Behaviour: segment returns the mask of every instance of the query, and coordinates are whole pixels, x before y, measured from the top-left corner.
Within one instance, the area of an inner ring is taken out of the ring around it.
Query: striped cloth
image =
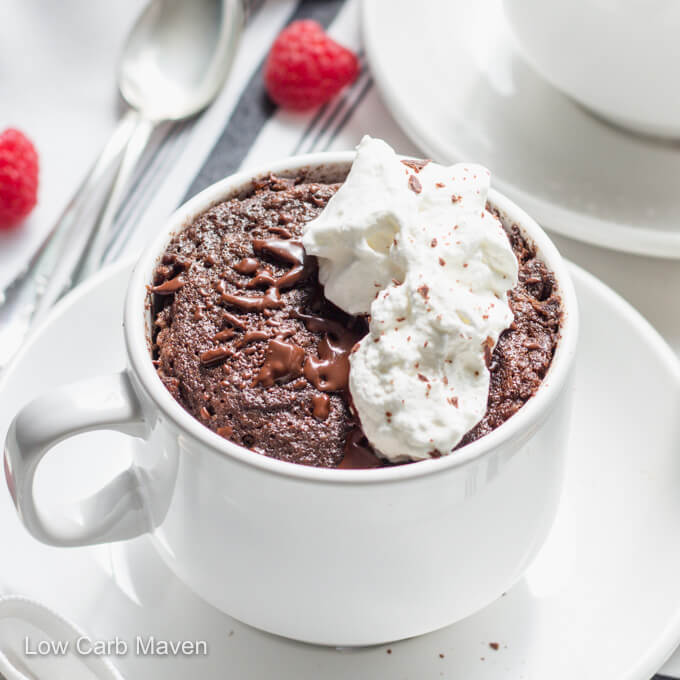
[[[253,5],[250,20],[244,34],[240,51],[227,86],[213,106],[198,119],[167,126],[161,133],[162,141],[143,160],[128,197],[117,217],[114,235],[106,250],[106,261],[111,262],[122,257],[137,255],[176,207],[206,187],[240,169],[252,167],[298,153],[353,148],[365,132],[381,137],[405,154],[422,155],[400,130],[380,100],[367,65],[360,39],[358,0],[257,0]],[[356,51],[360,61],[360,72],[356,81],[331,102],[308,114],[292,114],[278,110],[266,97],[262,75],[263,65],[269,46],[282,27],[291,21],[304,18],[315,19],[325,27],[334,38]],[[680,655],[663,669],[669,675],[657,675],[654,680],[680,676]]]

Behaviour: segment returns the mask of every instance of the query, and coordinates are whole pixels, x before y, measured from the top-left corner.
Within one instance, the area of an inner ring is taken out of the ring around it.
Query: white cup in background
[[[680,86],[678,82],[680,59],[680,2],[675,0],[520,0],[504,0],[505,13],[525,57],[538,73],[554,86],[600,116],[616,124],[641,133],[680,138]]]

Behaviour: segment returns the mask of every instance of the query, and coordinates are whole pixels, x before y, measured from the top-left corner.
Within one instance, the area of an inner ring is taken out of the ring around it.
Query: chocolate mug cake
[[[303,173],[295,178],[269,177],[257,183],[250,194],[219,203],[197,217],[192,224],[171,239],[156,269],[152,287],[154,319],[153,350],[157,373],[174,398],[202,424],[235,443],[276,459],[318,467],[369,468],[393,464],[373,448],[364,434],[348,386],[351,352],[369,331],[367,315],[350,315],[325,298],[316,258],[306,253],[301,240],[308,224],[319,216],[342,185],[306,181]],[[535,394],[552,361],[560,333],[561,301],[554,277],[515,224],[501,224],[518,265],[517,283],[506,296],[513,318],[494,346],[483,348],[490,379],[485,415],[466,432],[455,448],[459,448],[487,434],[511,417]],[[420,162],[405,162],[411,191],[419,181]],[[432,451],[433,457],[449,452]]]
[[[358,153],[338,152],[291,158],[221,180],[179,208],[162,227],[131,273],[123,313],[126,369],[52,389],[21,409],[7,434],[5,454],[7,480],[22,523],[36,539],[55,546],[92,545],[153,533],[152,544],[182,583],[220,611],[270,633],[327,646],[362,646],[411,637],[449,625],[488,605],[515,584],[545,542],[560,501],[569,432],[569,406],[578,330],[578,304],[566,265],[538,223],[504,196],[488,188],[488,174],[478,166],[405,163],[384,145],[362,143]],[[136,439],[130,469],[94,491],[76,524],[70,514],[39,512],[35,462],[50,456],[54,445],[84,431],[114,428]],[[361,464],[382,466],[374,469],[336,469]]]

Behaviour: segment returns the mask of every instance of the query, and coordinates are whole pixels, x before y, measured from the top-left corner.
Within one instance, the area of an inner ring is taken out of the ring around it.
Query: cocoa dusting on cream
[[[164,385],[186,410],[210,429],[238,444],[274,458],[319,467],[366,468],[388,465],[373,452],[352,412],[348,390],[349,354],[367,331],[366,319],[351,317],[326,300],[318,280],[316,259],[306,255],[300,241],[306,223],[318,215],[339,186],[271,177],[257,184],[251,196],[224,202],[201,214],[190,226],[171,240],[156,269],[152,288],[154,311],[154,364]],[[514,324],[502,334],[494,351],[487,356],[491,378],[487,412],[482,421],[465,436],[459,447],[486,434],[510,417],[536,392],[550,364],[559,335],[561,304],[552,273],[535,256],[535,249],[523,239],[516,225],[504,225],[520,266],[518,286],[510,292],[510,305],[515,315]]]

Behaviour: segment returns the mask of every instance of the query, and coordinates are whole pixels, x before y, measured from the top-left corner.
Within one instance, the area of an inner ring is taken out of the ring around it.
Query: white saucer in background
[[[609,248],[641,254],[680,258],[680,144],[635,136],[600,121],[541,79],[523,60],[505,22],[501,0],[429,0],[422,2],[391,0],[388,21],[381,0],[363,0],[363,33],[367,55],[377,84],[391,113],[417,145],[439,162],[465,160],[483,163],[492,170],[494,186],[526,209],[544,226],[567,236]],[[564,49],[578,49],[578,45],[565,45]]]
[[[581,345],[577,365],[573,427],[566,473],[566,485],[558,517],[547,543],[525,578],[504,597],[473,617],[436,633],[391,645],[355,650],[337,650],[300,644],[256,631],[227,617],[203,602],[178,581],[155,553],[147,537],[109,546],[69,549],[49,548],[38,543],[21,527],[4,484],[0,488],[0,535],[2,539],[0,582],[4,591],[25,593],[75,621],[91,638],[112,639],[117,635],[133,644],[136,635],[207,641],[208,656],[140,657],[131,652],[113,661],[128,679],[184,680],[190,674],[203,680],[315,679],[470,678],[477,680],[517,678],[649,680],[680,641],[680,420],[680,362],[653,329],[617,295],[580,269],[572,268],[582,315]],[[25,401],[53,386],[88,375],[116,371],[125,365],[120,317],[131,264],[124,263],[101,273],[63,301],[25,349],[0,386],[0,434],[3,438],[10,418]],[[132,441],[118,434],[95,433],[72,440],[44,462],[36,483],[51,507],[75,494],[87,494],[128,463]]]

